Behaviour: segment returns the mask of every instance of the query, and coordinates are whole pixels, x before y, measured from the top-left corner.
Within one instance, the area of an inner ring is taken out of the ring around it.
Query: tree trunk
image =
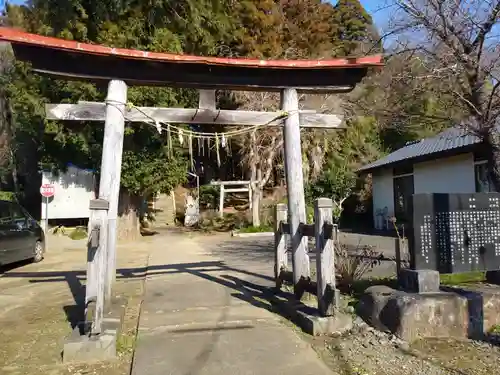
[[[252,184],[252,225],[255,227],[260,227],[261,224],[260,219],[260,209],[262,193],[261,189],[259,189],[259,185],[257,183],[253,183],[255,184]]]
[[[17,199],[19,199],[20,195],[20,191],[18,177],[18,171],[16,161],[14,154],[11,149],[11,156],[12,160],[11,164],[12,164],[11,174],[14,192]]]
[[[251,144],[252,146],[250,152],[250,178],[252,194],[252,226],[256,227],[260,226],[260,204],[258,183],[257,176],[257,172],[256,153],[254,147],[256,141],[255,132],[251,134]]]
[[[134,240],[138,238],[140,234],[140,225],[139,214],[141,198],[122,190],[120,193],[118,212],[118,241],[129,240]]]

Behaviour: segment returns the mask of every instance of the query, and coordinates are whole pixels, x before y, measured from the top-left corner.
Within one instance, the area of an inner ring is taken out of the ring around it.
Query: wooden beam
[[[126,103],[127,99],[127,85],[122,81],[111,81],[108,86],[108,92],[107,96],[108,104],[105,109],[105,124],[102,156],[100,173],[99,194],[99,198],[109,202],[108,221],[108,244],[107,248],[108,254],[107,264],[108,268],[106,286],[106,297],[111,298],[111,286],[115,279],[116,271],[117,222],[121,172],[124,135],[124,119],[122,115],[125,105],[119,103]]]
[[[246,185],[250,184],[250,181],[211,181],[210,184],[213,185]]]
[[[124,111],[127,122],[152,122],[152,119],[162,122],[176,124],[191,124],[252,126],[256,125],[283,126],[283,121],[279,118],[283,112],[248,111],[232,110],[200,109],[170,108],[140,107]],[[106,104],[97,102],[81,102],[77,104],[45,104],[46,119],[53,120],[98,121],[105,121]],[[343,115],[322,114],[311,111],[299,111],[299,120],[301,127],[310,128],[343,128]],[[202,104],[207,104],[204,98]]]
[[[361,79],[357,80],[351,84],[337,85],[305,86],[298,84],[284,85],[286,84],[268,85],[264,86],[260,85],[231,84],[219,83],[202,83],[198,82],[190,83],[180,83],[174,79],[168,81],[151,79],[147,80],[141,79],[127,78],[127,83],[131,86],[175,87],[180,88],[205,89],[210,90],[215,88],[219,90],[246,91],[269,92],[279,92],[287,87],[294,86],[299,93],[310,94],[321,94],[348,93],[352,91]],[[69,72],[62,72],[58,70],[49,69],[33,66],[31,70],[42,74],[46,74],[56,76],[68,81],[74,80],[77,81],[89,81],[95,83],[104,83],[117,78],[116,75],[88,74]],[[75,62],[71,60],[71,65]]]
[[[288,198],[288,212],[290,229],[292,252],[292,262],[294,282],[294,293],[297,299],[301,298],[304,292],[303,286],[310,278],[310,266],[307,248],[308,238],[301,235],[301,223],[306,223],[306,211],[304,191],[303,169],[301,145],[300,132],[300,119],[298,113],[298,97],[296,89],[285,89],[281,94],[281,104],[282,110],[291,113],[284,121],[284,137],[285,169]]]
[[[300,232],[302,236],[307,237],[315,237],[316,233],[315,232],[315,228],[314,224],[309,224],[301,223],[300,228]]]
[[[225,189],[225,193],[248,193],[248,188],[235,188],[233,189]]]

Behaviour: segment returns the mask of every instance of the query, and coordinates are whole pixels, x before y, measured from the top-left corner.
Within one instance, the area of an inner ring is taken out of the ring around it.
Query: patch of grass
[[[272,227],[267,225],[260,225],[262,226],[254,227],[256,226],[251,226],[240,228],[239,231],[241,233],[257,233],[272,232],[274,231]]]
[[[474,271],[472,272],[461,273],[447,274],[441,274],[440,277],[441,284],[446,285],[459,285],[471,283],[481,282],[485,281],[485,271]]]
[[[360,296],[367,288],[376,285],[384,285],[396,289],[398,288],[398,283],[396,278],[392,277],[387,277],[383,278],[376,278],[362,279],[354,281],[351,287],[347,289],[343,289],[341,283],[338,284],[343,294],[348,294],[355,298]],[[446,285],[458,285],[470,283],[481,282],[485,280],[485,271],[474,271],[474,272],[447,274],[441,274],[440,276],[441,284]]]
[[[4,191],[0,191],[0,200],[9,201],[15,201],[15,194],[14,192]]]
[[[248,226],[248,222],[245,215],[239,214],[225,213],[223,217],[221,218],[217,216],[215,217],[202,218],[200,221],[198,226],[200,230],[209,232],[212,231],[223,232],[227,232],[236,229],[240,229]]]
[[[77,227],[68,234],[68,237],[72,239],[73,240],[81,240],[87,238],[88,234],[86,229],[83,227]]]
[[[500,335],[500,325],[495,325],[491,327],[488,332],[491,334],[498,335]]]
[[[136,333],[134,332],[128,332],[122,334],[117,338],[116,347],[117,353],[121,355],[126,354],[131,354],[134,352],[136,343]]]

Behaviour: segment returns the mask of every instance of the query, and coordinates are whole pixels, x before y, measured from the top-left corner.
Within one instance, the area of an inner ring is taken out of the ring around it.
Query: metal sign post
[[[55,189],[54,185],[48,184],[42,184],[40,188],[40,193],[45,199],[45,218],[43,226],[43,228],[45,236],[45,247],[47,250],[48,246],[48,232],[49,228],[48,219],[49,221],[48,215],[48,211],[49,201],[50,197],[53,197],[55,193]]]

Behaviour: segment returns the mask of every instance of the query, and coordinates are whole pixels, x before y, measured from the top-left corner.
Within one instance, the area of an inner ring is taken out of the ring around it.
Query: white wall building
[[[360,169],[360,173],[372,173],[373,213],[374,225],[376,229],[390,229],[393,225],[387,221],[389,217],[395,216],[400,223],[411,220],[412,210],[411,198],[413,194],[424,193],[470,193],[491,191],[492,187],[486,176],[486,162],[482,154],[479,139],[458,128],[451,128],[434,137],[414,142]]]
[[[48,208],[48,219],[85,219],[89,218],[90,214],[89,204],[91,199],[95,199],[95,181],[93,171],[83,169],[70,165],[65,173],[61,172],[58,175],[48,171],[42,171],[42,184],[50,184],[55,186],[55,195],[49,199]],[[46,199],[42,197],[41,218],[46,219]]]

